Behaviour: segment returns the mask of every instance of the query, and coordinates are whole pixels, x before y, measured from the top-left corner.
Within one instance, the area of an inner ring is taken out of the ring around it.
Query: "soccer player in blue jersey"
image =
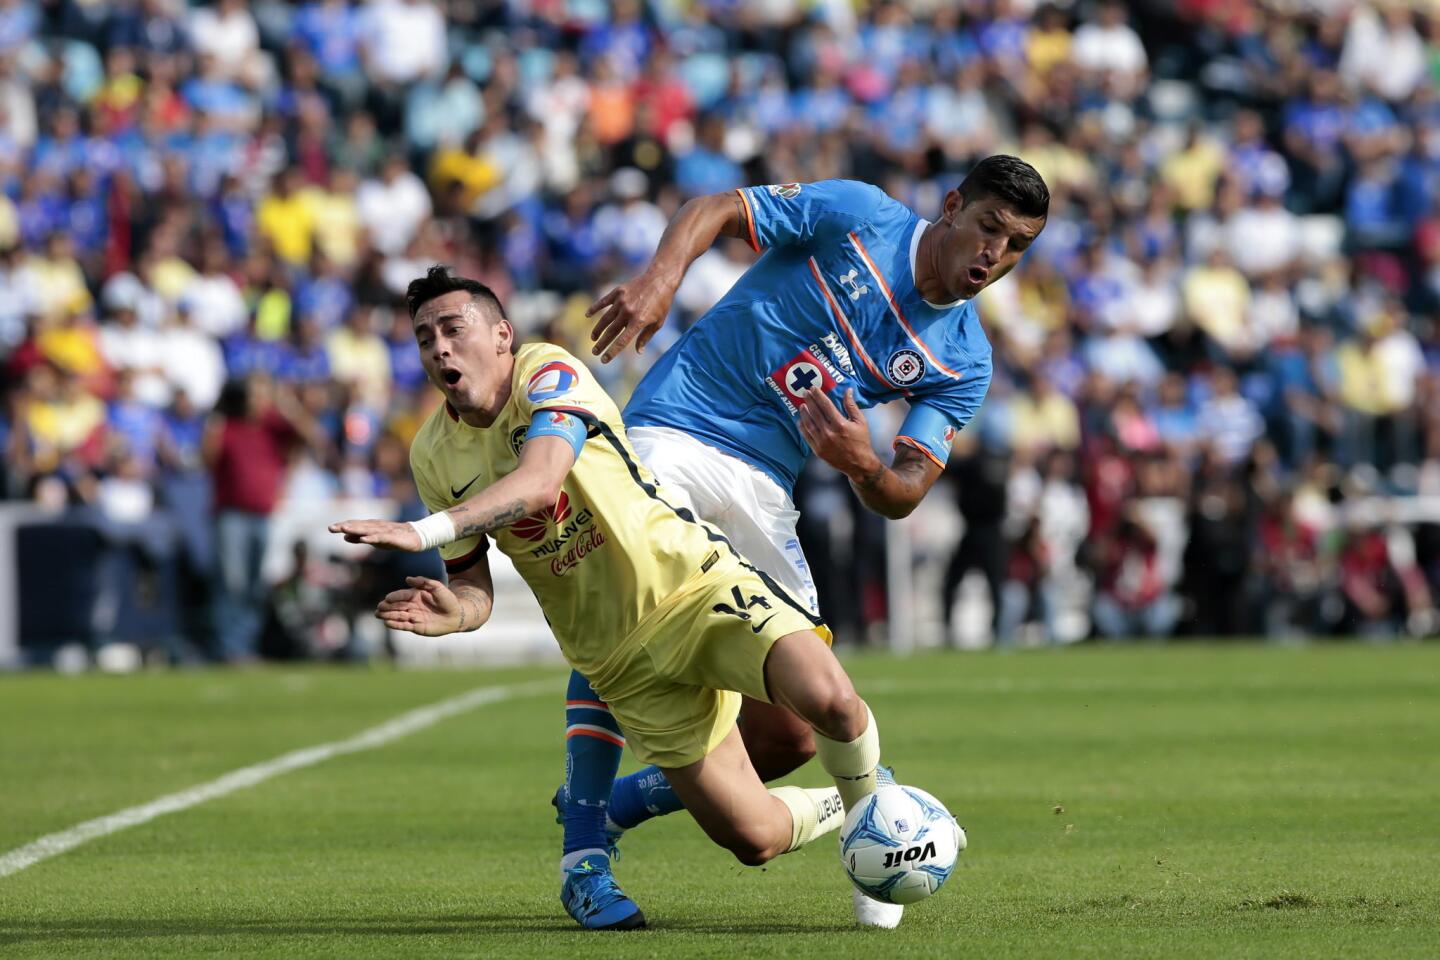
[[[1050,193],[1033,167],[1009,155],[982,160],[945,198],[938,220],[929,222],[872,185],[845,180],[752,187],[690,200],[677,212],[645,272],[607,293],[592,305],[594,350],[607,363],[633,342],[641,351],[668,315],[671,301],[689,265],[721,236],[741,237],[764,256],[646,373],[624,411],[631,444],[649,469],[673,490],[684,493],[694,513],[722,529],[738,549],[818,612],[815,587],[798,541],[791,490],[810,452],[844,473],[865,506],[891,519],[907,516],[940,477],[955,433],[968,423],[984,399],[991,377],[991,349],[974,306],[976,294],[1011,271],[1046,224]],[[624,736],[583,676],[574,673],[567,696],[567,776],[555,799],[565,830],[563,864],[603,853],[623,830],[682,806],[658,769],[649,768],[615,781]],[[746,699],[740,725],[751,761],[763,781],[783,776],[814,756],[813,738],[804,723],[781,708]],[[910,404],[888,467],[874,452],[862,409],[898,399]],[[856,916],[861,925],[894,927],[903,909],[855,893]]]

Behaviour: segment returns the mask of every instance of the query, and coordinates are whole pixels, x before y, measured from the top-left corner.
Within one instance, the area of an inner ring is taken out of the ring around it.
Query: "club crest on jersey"
[[[788,200],[793,199],[801,193],[802,186],[798,183],[784,183],[780,184],[769,185],[767,189],[771,195]]]
[[[892,354],[887,363],[886,372],[890,381],[898,386],[907,386],[915,383],[922,379],[925,373],[925,361],[917,351],[906,348],[898,350]]]
[[[846,381],[845,375],[833,365],[818,344],[813,344],[767,376],[766,382],[779,397],[793,415],[805,401],[804,394],[812,388],[828,391],[838,384]]]
[[[578,375],[572,367],[562,361],[551,361],[542,365],[531,377],[527,383],[526,390],[529,401],[533,403],[546,401],[563,395],[572,390],[578,381]]]

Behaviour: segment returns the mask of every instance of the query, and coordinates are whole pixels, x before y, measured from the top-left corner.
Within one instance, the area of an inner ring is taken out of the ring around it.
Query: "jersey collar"
[[[916,269],[918,248],[922,236],[930,222],[920,216],[912,233],[909,252],[909,260],[912,276],[912,284],[918,293],[918,286]],[[947,304],[934,303],[927,300],[923,301],[930,307],[937,310],[945,310],[954,308],[966,302],[963,298]]]

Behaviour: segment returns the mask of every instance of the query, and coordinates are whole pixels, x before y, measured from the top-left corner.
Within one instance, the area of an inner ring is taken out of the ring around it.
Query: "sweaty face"
[[[943,223],[948,226],[942,235],[938,271],[952,299],[971,299],[990,284],[1005,276],[1018,262],[1045,225],[1044,218],[1025,217],[1004,205],[1004,201],[993,197],[980,197],[966,203],[957,191],[951,191],[945,201]]]
[[[417,312],[413,322],[413,330],[427,376],[461,417],[485,413],[494,414],[495,400],[508,384],[513,362],[509,350],[512,333],[508,321],[494,320],[488,307],[474,301],[468,292],[462,290],[449,293],[425,302]]]

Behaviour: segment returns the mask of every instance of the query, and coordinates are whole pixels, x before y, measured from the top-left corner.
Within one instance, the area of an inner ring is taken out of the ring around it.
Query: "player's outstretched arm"
[[[740,238],[749,236],[744,202],[735,191],[695,198],[685,203],[670,222],[651,261],[640,275],[606,293],[587,310],[587,317],[600,316],[590,334],[595,344],[591,351],[607,363],[621,353],[633,339],[640,354],[667,317],[674,296],[688,267],[722,235]]]
[[[482,555],[464,571],[451,576],[449,584],[425,577],[410,577],[406,579],[407,587],[387,594],[377,607],[376,616],[389,627],[426,636],[441,636],[477,629],[488,620],[493,609],[493,585],[487,559]]]
[[[800,432],[815,454],[847,477],[856,493],[867,508],[890,519],[899,519],[909,515],[929,491],[943,471],[941,467],[919,451],[907,445],[898,446],[891,466],[887,468],[873,449],[868,426],[850,390],[845,391],[843,414],[822,390],[813,387],[807,394],[798,421]]]
[[[342,534],[347,542],[367,544],[378,548],[419,552],[473,536],[485,535],[555,503],[562,483],[576,459],[576,452],[569,440],[555,436],[535,436],[525,443],[516,469],[462,503],[415,523],[374,520],[349,520],[330,525],[329,532]]]

